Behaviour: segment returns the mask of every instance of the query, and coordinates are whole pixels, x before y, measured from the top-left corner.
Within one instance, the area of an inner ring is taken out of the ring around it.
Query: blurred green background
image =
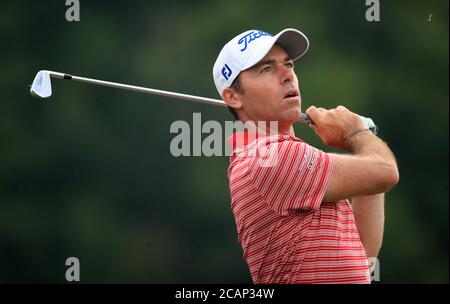
[[[203,121],[232,119],[225,109],[166,98],[71,82],[53,81],[53,97],[41,101],[30,96],[28,86],[39,69],[48,69],[77,75],[218,98],[211,75],[212,66],[223,44],[239,33],[254,28],[276,33],[286,27],[298,28],[309,37],[311,45],[308,54],[296,63],[303,99],[303,110],[311,105],[334,107],[341,104],[360,114],[372,117],[381,129],[381,137],[388,142],[398,159],[401,179],[399,184],[387,194],[385,238],[380,258],[382,283],[448,283],[448,100],[449,96],[448,81],[448,1],[381,1],[381,22],[366,22],[364,0],[336,1],[160,1],[81,1],[81,22],[67,22],[65,1],[5,1],[0,4],[1,62],[0,95],[0,283],[65,282],[66,258],[75,255],[81,262],[81,283],[251,283],[251,278],[242,255],[231,210],[226,173],[229,157],[172,157],[169,148],[173,134],[168,133],[171,123],[177,120],[192,121],[192,113],[201,111]],[[298,125],[295,133],[312,144],[327,150],[308,127]]]

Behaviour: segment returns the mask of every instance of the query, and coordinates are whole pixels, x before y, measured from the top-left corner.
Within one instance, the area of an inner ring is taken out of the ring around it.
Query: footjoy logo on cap
[[[260,31],[254,32],[256,31],[253,31],[245,35],[241,38],[239,39],[238,44],[240,44],[244,43],[244,48],[240,50],[241,52],[246,50],[249,43],[250,43],[254,40],[263,36],[272,36],[272,35],[266,32]]]
[[[221,72],[225,79],[228,80],[231,75],[232,75],[232,71],[231,70],[227,64],[226,63],[222,69],[222,72]]]

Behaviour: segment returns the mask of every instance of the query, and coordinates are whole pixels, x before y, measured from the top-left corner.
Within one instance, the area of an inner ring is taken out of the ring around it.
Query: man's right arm
[[[314,124],[310,125],[326,145],[352,152],[348,155],[332,154],[335,162],[329,185],[323,201],[327,202],[331,202],[356,196],[363,196],[386,192],[398,183],[399,177],[396,161],[394,155],[385,143],[375,135],[369,131],[355,132],[364,128],[363,124],[358,116],[343,107],[339,107],[331,110],[320,109],[311,106],[306,112],[311,118]]]

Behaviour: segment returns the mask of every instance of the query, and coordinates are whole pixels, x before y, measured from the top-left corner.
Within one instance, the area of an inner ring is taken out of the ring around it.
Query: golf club
[[[36,75],[30,88],[30,92],[34,97],[47,98],[52,95],[51,78],[66,80],[71,80],[93,84],[140,92],[150,94],[170,97],[218,106],[227,107],[226,103],[222,100],[203,97],[155,89],[106,81],[82,77],[72,75],[64,73],[45,70],[41,70]],[[375,134],[377,133],[377,128],[372,119],[360,116],[368,128]],[[306,124],[312,123],[307,114],[302,113],[298,122]]]

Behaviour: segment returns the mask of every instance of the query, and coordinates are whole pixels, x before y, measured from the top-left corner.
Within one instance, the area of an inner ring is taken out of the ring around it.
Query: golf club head
[[[49,71],[44,70],[40,70],[36,75],[31,86],[30,91],[30,92],[33,96],[43,98],[47,98],[51,96],[52,94],[50,75]]]

